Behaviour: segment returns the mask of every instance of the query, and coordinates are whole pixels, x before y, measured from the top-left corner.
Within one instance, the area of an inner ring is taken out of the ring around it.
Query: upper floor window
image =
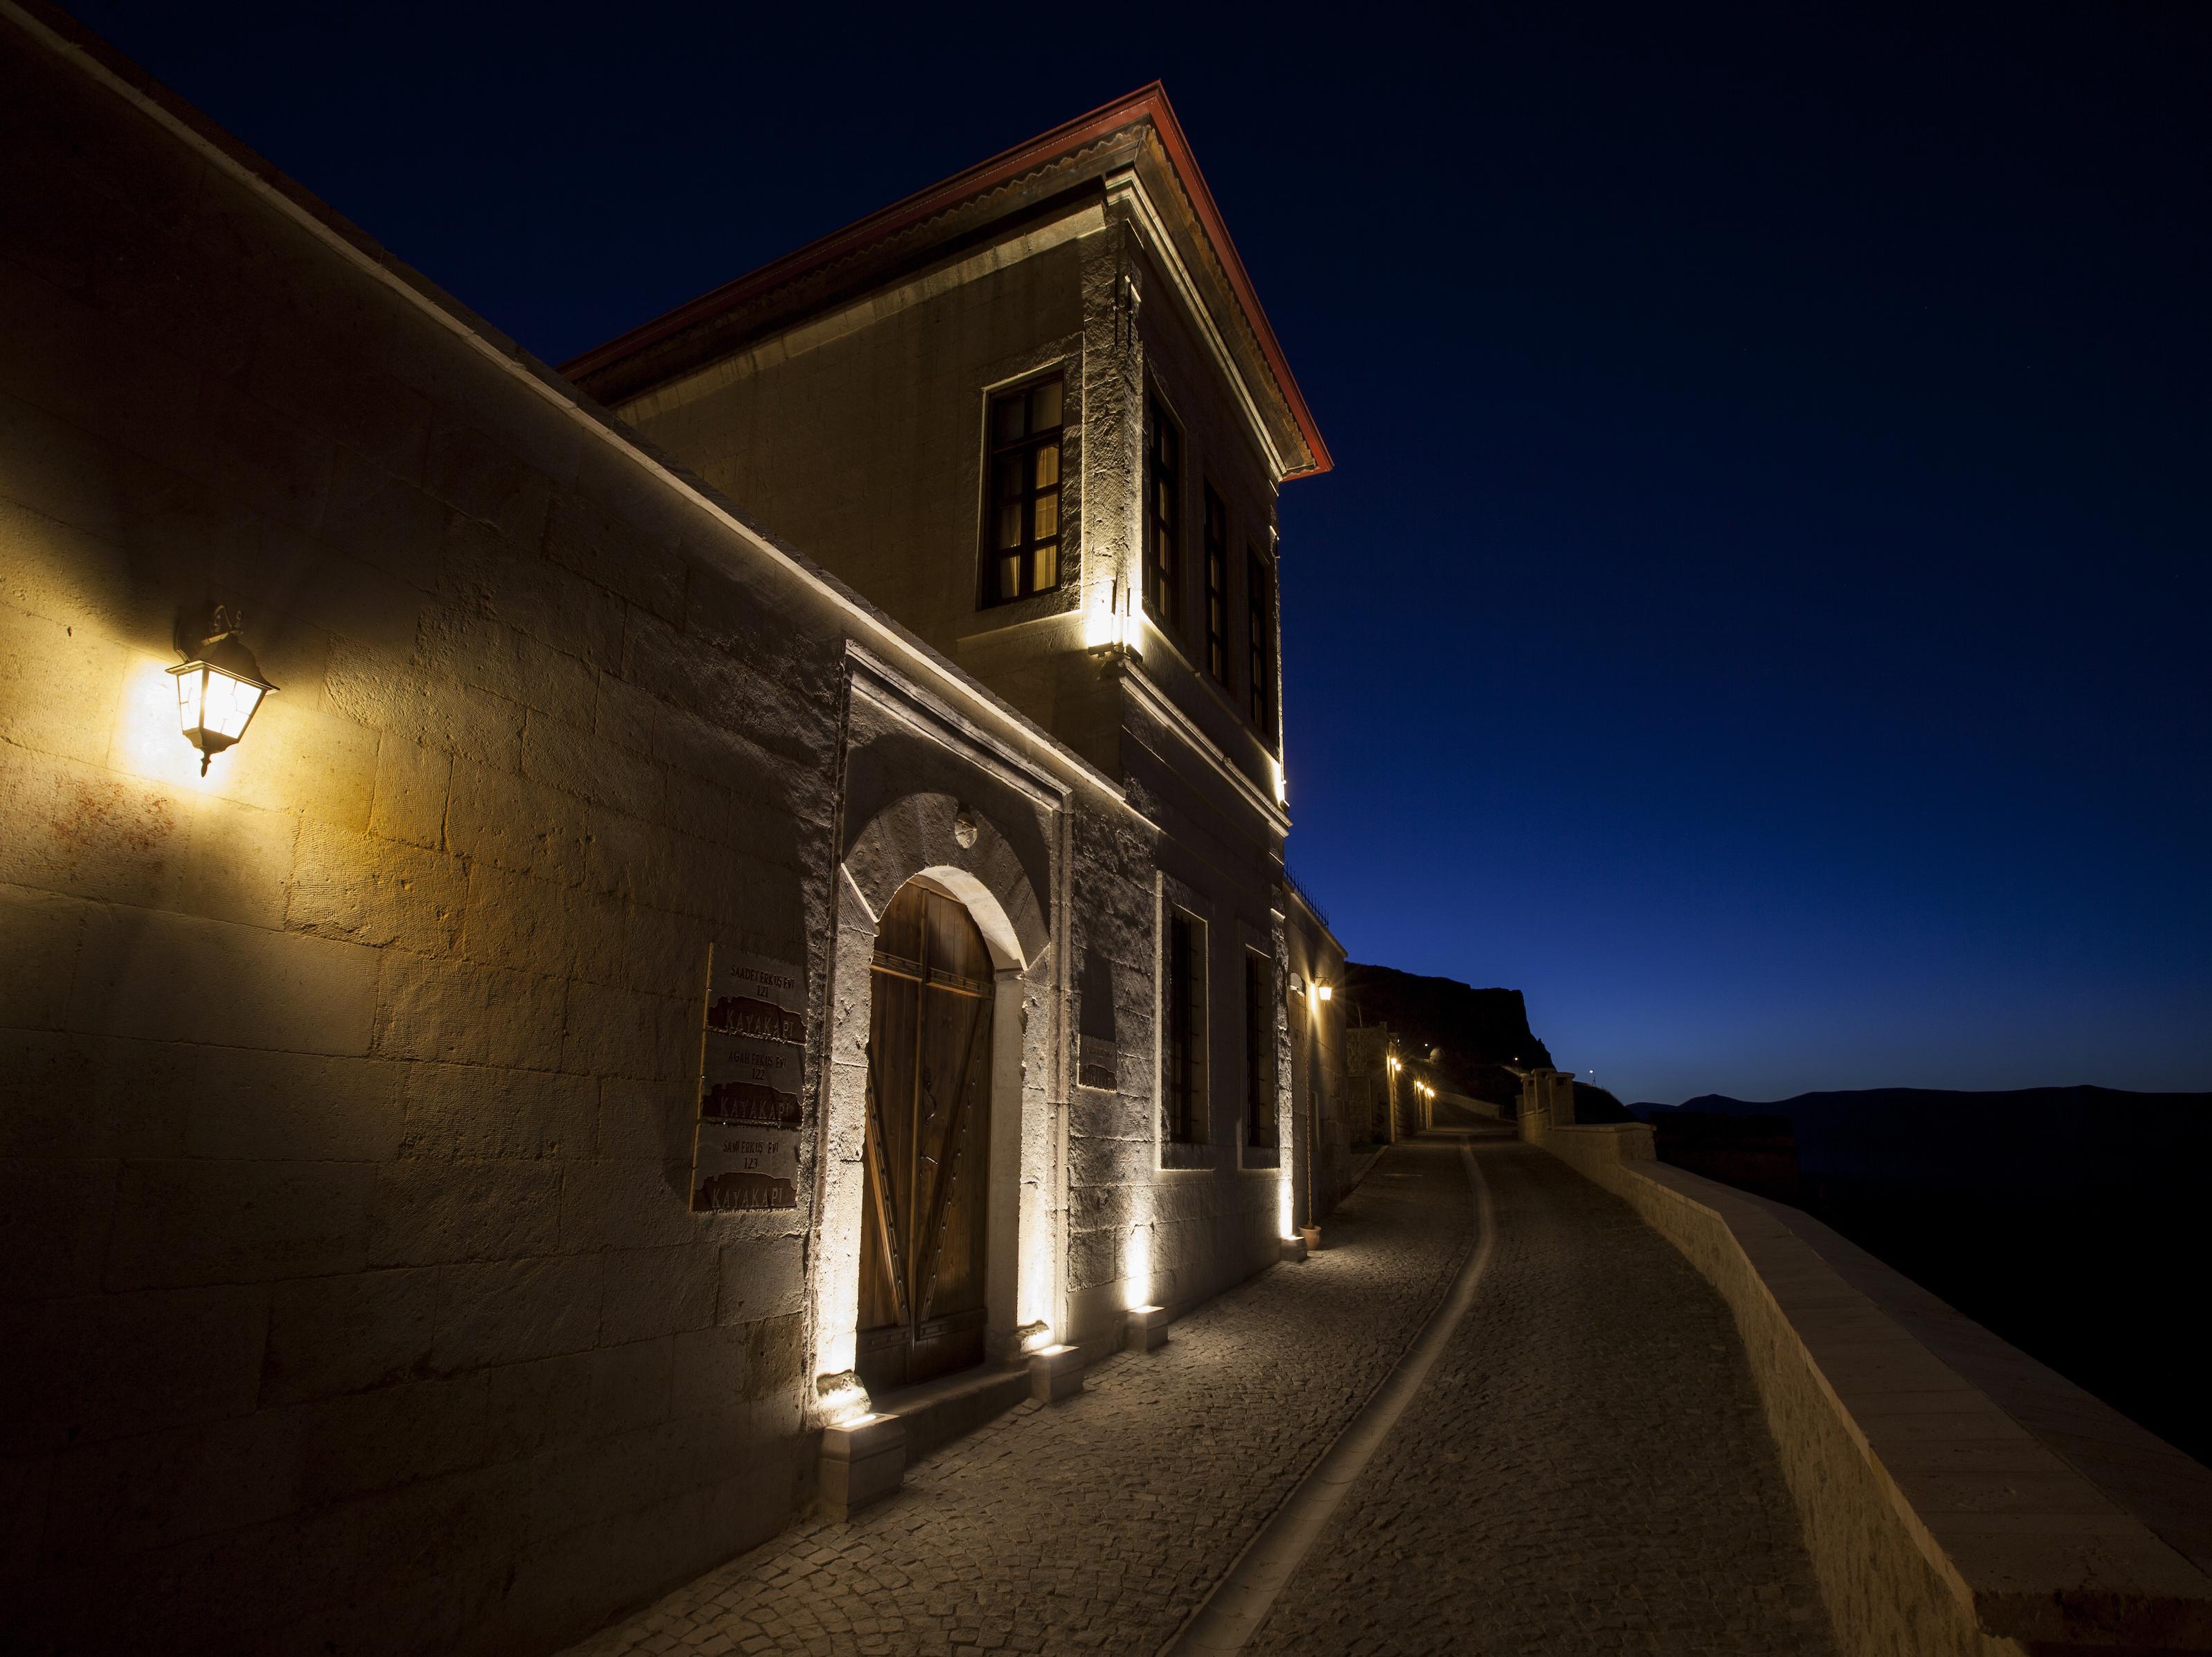
[[[989,497],[986,513],[984,604],[999,604],[1047,591],[1059,585],[1061,567],[1060,498],[1064,381],[1060,375],[992,398],[988,467]]]
[[[1275,740],[1273,653],[1275,635],[1273,576],[1271,565],[1256,548],[1248,548],[1247,595],[1250,713],[1264,739]]]
[[[1206,587],[1206,646],[1207,670],[1217,681],[1228,683],[1229,565],[1227,508],[1210,483],[1204,489],[1204,550]]]
[[[1274,963],[1269,957],[1247,950],[1245,956],[1245,1017],[1247,1144],[1255,1147],[1275,1147],[1279,1143],[1277,1053],[1275,1021]]]
[[[1181,625],[1181,580],[1182,436],[1156,398],[1149,402],[1146,434],[1146,605],[1152,616],[1164,628],[1175,628]]]
[[[1181,911],[1170,908],[1164,986],[1165,1027],[1162,1067],[1164,1138],[1171,1142],[1198,1144],[1206,1139],[1206,1103],[1207,1093],[1206,923]]]

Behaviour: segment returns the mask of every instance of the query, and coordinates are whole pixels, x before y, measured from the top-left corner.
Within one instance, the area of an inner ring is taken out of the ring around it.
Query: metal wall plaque
[[[1116,1044],[1112,1041],[1085,1035],[1079,1038],[1079,1082],[1082,1086],[1107,1090],[1118,1089],[1118,1061]]]
[[[693,1208],[700,1211],[720,1211],[793,1208],[796,1207],[797,1135],[779,1130],[723,1126],[702,1120],[695,1157]]]
[[[800,1091],[803,1048],[794,1045],[737,1035],[710,1029],[707,1033],[700,1112],[702,1122],[796,1129],[801,1126],[802,1107]]]
[[[805,1124],[803,1070],[806,1035],[805,979],[802,964],[716,947],[711,961],[690,1205],[696,1212],[796,1208],[798,1132]]]
[[[708,1004],[708,1028],[763,1041],[803,1043],[805,1039],[805,986],[804,967],[769,957],[717,949],[714,952]]]

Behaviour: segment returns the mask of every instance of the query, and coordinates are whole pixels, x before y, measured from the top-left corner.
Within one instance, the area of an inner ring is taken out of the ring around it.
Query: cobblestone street
[[[937,1653],[964,1648],[1154,1653],[1387,1373],[1425,1318],[1472,1241],[1474,1217],[1455,1144],[1408,1145],[1389,1154],[1330,1223],[1331,1247],[1303,1266],[1275,1268],[1174,1324],[1170,1342],[1151,1356],[1120,1355],[1089,1370],[1084,1393],[1053,1409],[1028,1404],[908,1470],[901,1496],[848,1524],[810,1523],[670,1594],[644,1615],[578,1648],[597,1657],[633,1651]]]
[[[1498,1227],[1497,1247],[1472,1307],[1408,1414],[1349,1493],[1247,1651],[1304,1657],[1371,1653],[1590,1654],[1611,1653],[1828,1654],[1832,1643],[1796,1521],[1729,1314],[1717,1295],[1678,1253],[1618,1201],[1544,1153],[1510,1141],[1476,1142]]]
[[[1685,1263],[1616,1202],[1540,1153],[1492,1139],[1477,1143],[1499,1235],[1474,1305],[1405,1417],[1350,1493],[1249,1649],[1273,1652],[1826,1652],[1827,1630],[1726,1310]],[[1053,1410],[1029,1404],[909,1469],[902,1494],[849,1525],[812,1521],[678,1589],[639,1616],[574,1648],[592,1657],[631,1652],[938,1653],[965,1648],[1154,1654],[1169,1639],[1394,1366],[1468,1253],[1475,1215],[1455,1140],[1394,1148],[1328,1224],[1329,1247],[1303,1266],[1275,1269],[1180,1321],[1163,1350],[1095,1366],[1082,1395]]]

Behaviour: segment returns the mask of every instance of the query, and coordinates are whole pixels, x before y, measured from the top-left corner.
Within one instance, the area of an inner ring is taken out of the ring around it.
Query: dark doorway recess
[[[982,936],[962,903],[924,877],[901,889],[881,920],[872,964],[866,1135],[865,1216],[857,1369],[872,1393],[913,1384],[982,1362],[985,1346],[986,1205],[992,1063],[993,964]]]

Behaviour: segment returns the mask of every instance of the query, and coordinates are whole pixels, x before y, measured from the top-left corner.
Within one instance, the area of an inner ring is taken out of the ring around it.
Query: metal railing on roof
[[[1323,926],[1333,932],[1334,928],[1328,914],[1306,887],[1296,878],[1286,864],[1284,869],[1285,883],[1321,921]]]

